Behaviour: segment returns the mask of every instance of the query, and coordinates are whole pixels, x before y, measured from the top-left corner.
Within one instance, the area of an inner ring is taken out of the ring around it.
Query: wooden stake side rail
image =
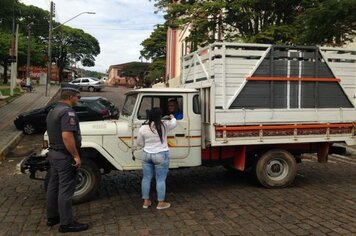
[[[244,126],[216,126],[215,129],[216,133],[215,137],[218,138],[248,137],[252,137],[254,136],[258,137],[267,136],[286,136],[309,135],[325,135],[327,136],[335,134],[346,134],[355,135],[355,130],[356,124],[352,123],[339,123],[337,124],[306,124],[284,125],[266,125]]]
[[[252,130],[258,130],[279,129],[298,129],[305,128],[309,129],[330,128],[352,128],[356,126],[356,123],[335,123],[331,124],[305,124],[285,125],[268,125],[248,126],[216,126],[216,131],[233,131]]]

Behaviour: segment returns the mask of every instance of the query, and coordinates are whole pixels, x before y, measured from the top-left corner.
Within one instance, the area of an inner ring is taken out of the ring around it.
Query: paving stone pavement
[[[204,167],[190,168],[170,171],[167,182],[167,200],[173,204],[170,209],[158,211],[153,207],[143,210],[140,195],[141,171],[123,172],[115,171],[103,177],[100,192],[92,201],[78,205],[74,207],[75,215],[80,222],[90,222],[90,229],[80,235],[356,235],[356,156],[350,156],[330,155],[330,164],[318,164],[314,155],[299,164],[297,178],[292,186],[282,189],[267,189],[258,185],[251,176],[238,174],[230,172],[221,167]],[[16,170],[16,166],[22,158],[9,158],[0,167],[0,235],[56,235],[58,231],[58,226],[50,227],[46,226],[45,196],[43,188],[43,182],[30,179]]]
[[[22,133],[21,131],[17,130],[13,123],[13,122],[17,115],[26,111],[27,111],[45,106],[53,97],[58,91],[59,86],[51,86],[49,92],[49,96],[45,97],[45,86],[41,85],[34,85],[34,92],[27,92],[20,96],[10,103],[0,107],[0,157],[4,158],[8,153],[13,145],[20,140]]]

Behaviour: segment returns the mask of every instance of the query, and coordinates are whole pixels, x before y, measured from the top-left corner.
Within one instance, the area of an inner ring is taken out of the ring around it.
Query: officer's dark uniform
[[[66,150],[62,137],[62,131],[71,131],[74,135],[78,152],[81,145],[81,137],[79,125],[79,121],[74,110],[67,104],[60,102],[48,113],[46,121],[50,147],[48,158],[51,166],[50,171],[50,178],[47,190],[47,218],[53,218],[60,217],[60,225],[67,225],[73,223],[72,204],[72,199],[77,181],[77,172],[76,167],[71,164],[75,163],[73,158],[70,153]],[[66,88],[62,88],[63,91]]]

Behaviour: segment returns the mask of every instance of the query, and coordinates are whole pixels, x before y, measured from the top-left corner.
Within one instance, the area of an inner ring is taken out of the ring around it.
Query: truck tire
[[[82,161],[81,166],[79,170],[78,177],[78,181],[75,192],[73,198],[73,203],[76,204],[88,201],[89,200],[96,194],[99,188],[101,179],[101,174],[98,167],[97,166],[94,162],[89,159],[85,158],[82,158]]]
[[[259,182],[264,186],[268,188],[280,188],[285,187],[291,184],[294,180],[297,172],[296,161],[293,155],[285,150],[275,149],[266,152],[259,158],[255,166],[255,174]]]
[[[81,167],[78,173],[78,181],[75,192],[73,198],[73,204],[77,204],[88,201],[89,200],[96,194],[99,188],[101,179],[101,175],[99,169],[95,163],[89,159],[85,158],[81,158],[82,162]],[[44,182],[44,188],[47,193],[47,189],[50,177],[50,172],[47,172]]]

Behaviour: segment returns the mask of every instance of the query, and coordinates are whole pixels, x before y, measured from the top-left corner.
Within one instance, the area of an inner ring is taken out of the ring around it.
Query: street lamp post
[[[52,29],[53,30],[57,29],[58,28],[68,22],[78,17],[83,14],[97,14],[94,12],[82,12],[78,14],[64,22],[57,26]]]
[[[48,46],[47,71],[47,75],[45,83],[45,95],[46,97],[49,96],[49,90],[48,88],[51,76],[51,72],[52,60],[51,61],[52,53],[51,49],[52,37],[52,21],[54,9],[54,4],[52,1],[50,4],[49,27],[49,31]]]
[[[51,61],[52,55],[51,45],[52,41],[52,31],[58,28],[64,24],[78,17],[83,14],[97,14],[94,12],[82,12],[69,19],[68,20],[53,28],[52,22],[52,18],[54,14],[54,4],[55,3],[51,2],[50,12],[49,21],[49,30],[48,49],[48,58],[47,69],[46,86],[45,95],[46,97],[49,96],[49,85],[51,76],[51,72],[52,60]]]

